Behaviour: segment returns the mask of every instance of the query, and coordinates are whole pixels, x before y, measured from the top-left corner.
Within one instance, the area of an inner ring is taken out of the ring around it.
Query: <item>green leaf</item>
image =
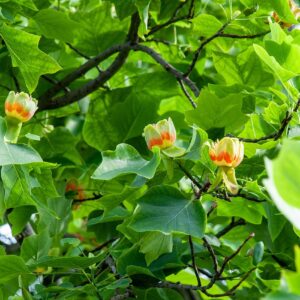
[[[218,216],[223,216],[232,217],[234,216],[239,217],[244,219],[250,223],[255,224],[261,224],[263,215],[264,215],[264,211],[262,205],[262,204],[249,201],[244,199],[240,197],[233,197],[232,202],[220,201],[218,202],[217,211]]]
[[[103,260],[105,256],[102,254],[97,256],[91,257],[81,257],[77,256],[71,257],[53,257],[47,256],[40,259],[36,262],[32,264],[30,264],[30,268],[34,270],[36,267],[41,266],[49,267],[62,268],[69,268],[84,269]]]
[[[201,238],[204,234],[206,221],[205,213],[199,200],[187,200],[182,193],[174,187],[162,186],[157,186],[150,189],[144,196],[139,199],[137,208],[135,210],[129,227],[139,232],[154,231],[158,231],[165,234],[176,233],[181,233]]]
[[[106,1],[101,1],[101,4],[96,5],[93,9],[83,10],[79,10],[74,14],[72,14],[72,20],[76,21],[79,25],[79,29],[77,31],[75,47],[86,55],[94,56],[114,45],[122,43],[126,39],[127,29],[129,19],[120,22],[112,13],[112,4]]]
[[[79,25],[77,22],[70,20],[66,14],[60,11],[52,9],[43,9],[38,12],[33,18],[37,23],[43,35],[48,38],[52,38],[60,40],[66,42],[72,42],[75,36],[75,32],[79,29]]]
[[[183,148],[182,148],[174,145],[170,147],[162,150],[163,154],[167,155],[169,157],[176,158],[174,157],[179,157],[185,154],[186,150]]]
[[[122,20],[127,17],[131,15],[136,11],[135,0],[112,0],[115,6],[117,14],[120,20]]]
[[[22,207],[17,207],[13,209],[13,210],[8,216],[9,221],[12,227],[12,233],[14,236],[22,232],[22,231],[26,225],[29,220],[31,216],[36,210],[33,206],[20,206]]]
[[[239,94],[233,94],[226,96],[228,97],[220,98],[218,97],[207,89],[203,89],[198,100],[198,105],[197,109],[191,110],[186,112],[186,118],[190,125],[195,124],[205,130],[213,128],[220,128],[225,127],[227,132],[233,132],[239,129],[246,122],[247,118],[242,112],[242,99]]]
[[[276,206],[273,205],[273,203],[266,203],[264,206],[267,215],[268,223],[268,228],[272,241],[274,241],[279,235],[282,231],[287,221],[285,217],[277,210]]]
[[[33,10],[36,11],[38,10],[34,2],[32,1],[34,0],[13,0],[13,2],[16,2],[18,4]]]
[[[219,74],[226,80],[227,84],[240,84],[249,86],[255,88],[260,88],[272,85],[274,81],[273,75],[269,72],[266,71],[262,63],[258,58],[252,47],[236,56],[234,56],[220,52],[214,52],[213,55],[214,65]]]
[[[135,4],[138,10],[140,18],[142,21],[142,25],[141,34],[142,34],[146,33],[148,26],[149,8],[151,0],[135,0]]]
[[[300,185],[300,180],[298,175],[300,171],[300,159],[299,155],[300,147],[300,141],[294,140],[284,140],[284,142],[280,152],[277,158],[271,161],[266,159],[266,167],[269,178],[264,181],[264,184],[274,202],[278,209],[296,228],[300,229],[300,205],[299,201]]]
[[[134,147],[127,144],[121,144],[117,146],[116,151],[104,151],[102,154],[103,159],[102,162],[93,175],[92,178],[102,180],[109,180],[118,176],[128,174],[136,174],[149,179],[153,177],[157,168],[160,163],[160,156],[159,149],[155,149],[153,152],[153,156],[150,161],[144,160]]]
[[[48,233],[45,229],[43,232],[38,234],[39,235],[33,235],[25,238],[22,244],[21,251],[21,257],[27,262],[31,262],[31,263],[39,260],[46,256],[47,256],[49,249],[50,251],[51,243],[51,239]]]
[[[42,162],[42,160],[40,156],[35,150],[30,147],[26,145],[20,144],[14,144],[8,143],[4,141],[4,137],[6,130],[6,124],[4,119],[0,117],[0,165],[2,166],[16,164],[27,164],[31,163]]]
[[[58,126],[53,130],[42,138],[41,141],[36,141],[32,142],[33,145],[43,158],[48,160],[51,159],[56,162],[60,159],[64,158],[75,163],[79,165],[83,162],[76,148],[76,143],[77,145],[78,140],[67,128]]]
[[[164,234],[160,232],[151,232],[144,234],[140,241],[140,252],[144,253],[147,264],[148,265],[149,265],[155,260],[163,254],[166,253],[172,252],[173,244],[173,242],[172,235],[168,234]]]
[[[281,66],[278,61],[265,50],[262,46],[255,44],[253,46],[255,51],[261,60],[273,71],[277,78],[283,82],[285,82],[291,78],[295,77],[297,74],[286,69]]]
[[[193,19],[192,20],[193,26],[194,24],[193,31],[197,36],[199,35],[202,36],[210,36],[216,33],[223,25],[215,16],[206,14],[200,14],[200,15]]]
[[[19,68],[24,78],[28,90],[31,94],[37,86],[40,76],[44,74],[51,74],[56,72],[61,69],[57,62],[51,57],[45,53],[41,51],[38,47],[39,37],[21,30],[10,27],[4,24],[0,27],[0,34],[5,42],[11,56],[12,60],[14,66]]]
[[[272,2],[273,7],[278,14],[281,20],[294,24],[298,22],[297,21],[295,18],[294,14],[293,14],[289,5],[289,1],[283,0],[280,0]]]
[[[4,283],[12,279],[14,279],[20,276],[21,275],[26,275],[30,274],[30,273],[24,261],[21,257],[14,255],[9,255],[5,256],[0,256],[0,283]]]
[[[163,99],[167,99],[179,93],[178,86],[174,77],[162,72],[153,72],[149,74],[139,75],[136,79],[132,79],[133,86],[122,88],[118,88],[111,91],[98,94],[90,103],[88,112],[86,116],[83,131],[83,135],[86,142],[91,146],[101,151],[111,149],[122,143],[137,137],[141,137],[141,135],[145,126],[155,121],[159,118],[158,113],[159,106]]]
[[[32,188],[39,186],[35,178],[31,177],[27,168],[23,166],[11,165],[8,166],[3,166],[1,170],[1,178],[3,182],[3,186],[5,190],[5,204],[6,208],[12,208],[20,206],[29,205],[36,205],[32,196]]]

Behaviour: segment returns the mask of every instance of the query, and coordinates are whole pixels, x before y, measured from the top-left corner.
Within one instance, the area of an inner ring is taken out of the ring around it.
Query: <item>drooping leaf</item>
[[[159,149],[154,150],[152,159],[148,161],[142,158],[135,148],[127,144],[119,144],[115,151],[104,151],[102,154],[103,159],[102,162],[93,175],[92,178],[102,180],[109,180],[118,176],[128,174],[136,174],[144,177],[149,179],[153,177],[155,173],[156,169],[160,163],[160,156]]]

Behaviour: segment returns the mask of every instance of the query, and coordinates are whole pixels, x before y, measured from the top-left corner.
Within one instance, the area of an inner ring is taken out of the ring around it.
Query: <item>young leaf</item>
[[[149,161],[142,158],[135,148],[127,144],[119,144],[115,151],[104,151],[102,154],[103,158],[102,162],[93,175],[92,178],[102,180],[109,180],[118,176],[129,174],[136,174],[149,179],[153,177],[157,168],[160,163],[160,156],[159,149],[155,149],[153,152],[153,158]]]

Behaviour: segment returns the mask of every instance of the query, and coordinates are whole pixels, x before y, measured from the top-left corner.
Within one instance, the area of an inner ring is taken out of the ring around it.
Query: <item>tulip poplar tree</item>
[[[0,300],[40,299],[100,299],[107,300],[130,299],[154,300],[215,299],[258,299],[273,300],[300,299],[300,117],[300,31],[297,19],[300,15],[299,2],[285,0],[0,0],[0,176]]]

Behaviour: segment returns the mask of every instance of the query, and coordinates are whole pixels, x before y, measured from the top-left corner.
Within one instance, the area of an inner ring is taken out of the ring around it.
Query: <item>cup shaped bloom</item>
[[[25,122],[31,119],[36,111],[38,107],[37,106],[37,100],[31,97],[31,96],[24,92],[18,93],[11,91],[8,96],[5,102],[5,112],[7,117],[11,118],[16,120],[16,122]]]
[[[150,150],[155,146],[159,147],[161,149],[165,149],[171,147],[175,143],[176,137],[176,130],[174,126],[173,122],[171,118],[168,118],[168,120],[164,119],[155,124],[151,124],[147,125],[144,129],[144,134],[147,145]]]
[[[209,154],[210,157],[214,164],[221,167],[231,167],[235,168],[236,167],[240,164],[243,159],[244,155],[244,147],[243,143],[236,138],[226,137],[222,138],[224,139],[218,140],[210,145]]]

